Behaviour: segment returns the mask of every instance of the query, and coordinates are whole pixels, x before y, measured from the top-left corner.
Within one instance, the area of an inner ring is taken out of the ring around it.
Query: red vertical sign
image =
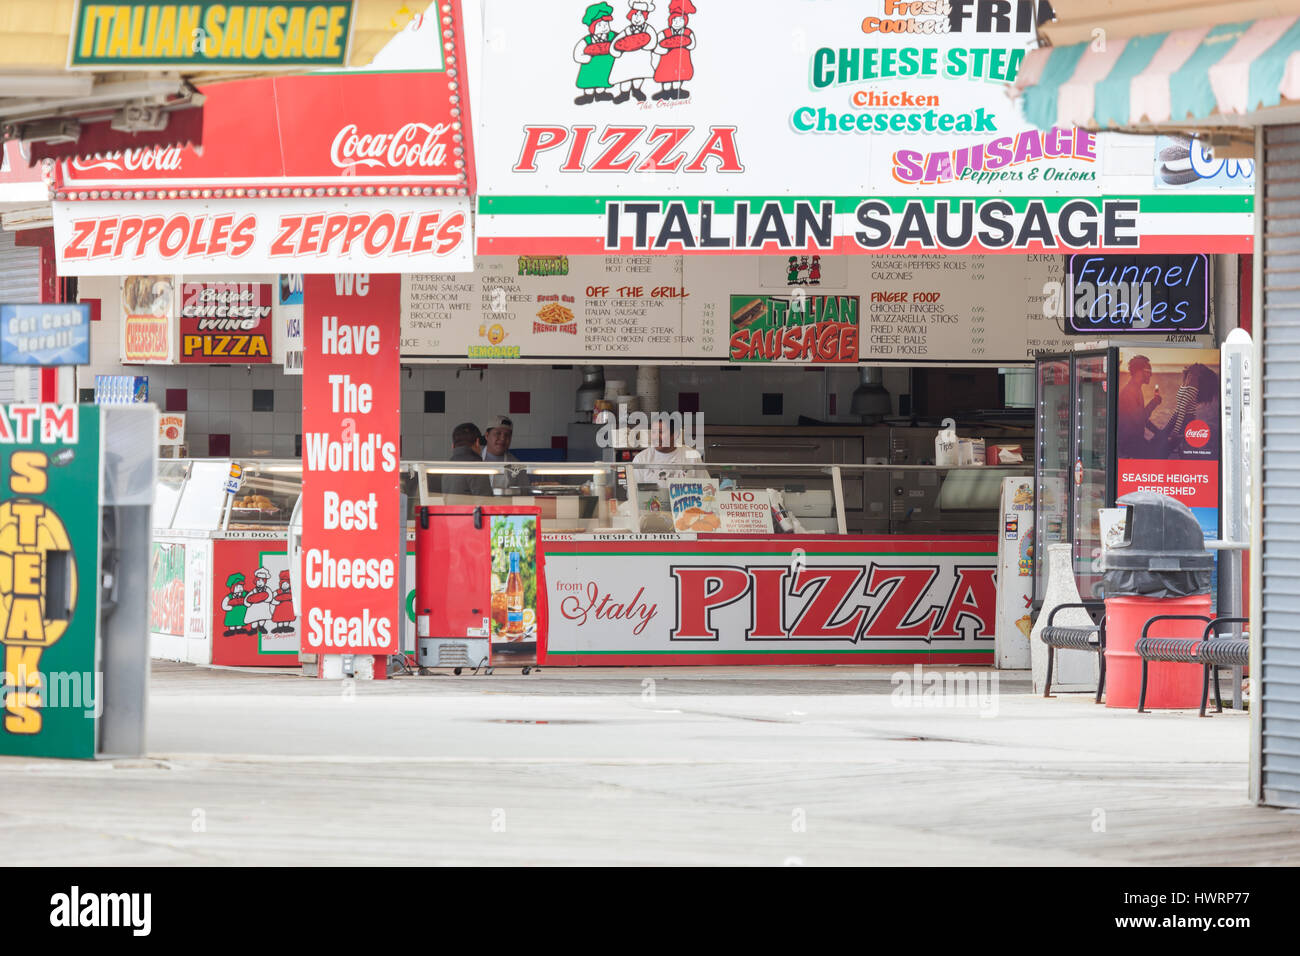
[[[398,653],[401,633],[399,579],[399,438],[400,434],[399,351],[400,275],[308,275],[304,279],[302,614],[302,652],[383,655]]]

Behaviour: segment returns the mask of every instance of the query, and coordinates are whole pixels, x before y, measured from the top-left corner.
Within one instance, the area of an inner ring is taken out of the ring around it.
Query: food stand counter
[[[156,658],[220,665],[298,666],[298,610],[291,587],[287,551],[288,520],[301,491],[301,467],[299,461],[182,459],[161,461],[158,488],[155,496],[152,565],[151,655]]]
[[[460,465],[444,463],[416,465],[413,497],[421,504],[460,504],[480,500],[501,504],[541,504],[548,629],[538,662],[547,665],[926,663],[993,664],[1000,491],[1003,478],[1029,474],[1028,466],[939,468],[932,466],[807,466],[708,462],[662,486],[629,484],[627,466],[571,463],[525,467],[491,500],[440,494],[437,482],[448,474],[466,473]],[[843,534],[845,475],[888,483],[889,535]]]
[[[663,485],[628,483],[629,467],[610,463],[471,464],[423,461],[403,464],[408,523],[403,651],[415,655],[413,519],[416,505],[484,503],[539,506],[546,568],[547,641],[539,650],[539,663],[552,665],[820,663],[991,663],[995,628],[998,494],[1003,477],[1026,474],[1029,468],[709,463]],[[155,509],[151,640],[153,657],[227,666],[299,666],[298,612],[288,560],[289,522],[301,490],[301,464],[296,461],[194,459],[161,462]],[[845,476],[888,486],[889,534],[845,534]],[[487,498],[442,494],[440,482],[450,474],[483,475],[500,488]]]

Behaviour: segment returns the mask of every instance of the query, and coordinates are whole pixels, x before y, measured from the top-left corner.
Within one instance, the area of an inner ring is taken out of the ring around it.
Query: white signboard
[[[349,199],[334,197],[254,200],[180,200],[53,202],[57,265],[60,275],[120,275],[171,272],[193,275],[220,273],[278,273],[293,270],[305,273],[407,273],[468,271],[473,265],[469,198],[411,198],[390,196]]]
[[[681,542],[602,542],[597,557],[590,542],[553,542],[547,547],[548,659],[557,664],[579,657],[617,656],[632,664],[637,651],[658,662],[669,662],[665,655],[679,655],[679,662],[730,655],[752,663],[765,655],[816,654],[823,663],[835,652],[867,663],[889,654],[933,655],[935,660],[975,662],[981,654],[991,664],[995,619],[996,581],[993,541],[933,540],[901,553],[888,539],[858,541],[850,554],[828,553],[826,542],[813,536],[790,536],[780,539],[718,539]]]
[[[1034,129],[1009,95],[1027,50],[1036,42],[1034,2],[808,3],[761,9],[746,0],[593,4],[587,1],[484,0],[484,63],[476,144],[479,192],[478,251],[484,254],[647,252],[698,254],[944,252],[1061,252],[1082,248],[1151,253],[1251,251],[1251,189],[1240,184],[1222,193],[1158,188],[1151,177],[1154,137],[1133,158],[1120,138],[1070,128]]]
[[[773,528],[771,499],[766,490],[744,490],[730,489],[720,491],[717,499],[716,510],[721,522],[723,532],[733,534],[772,534]]]
[[[159,412],[159,444],[165,446],[179,446],[184,444],[186,414],[174,412]]]
[[[1063,351],[1072,346],[1057,320],[1044,315],[1044,287],[1063,280],[1062,257],[1036,254],[1021,256],[769,256],[692,258],[685,256],[477,256],[473,273],[403,276],[402,290],[402,357],[405,362],[450,361],[563,362],[587,359],[607,365],[665,359],[706,364],[773,359],[753,358],[753,328],[740,329],[733,318],[733,302],[764,301],[773,315],[813,311],[828,297],[851,300],[857,316],[857,353],[847,361],[913,364],[919,361],[984,364],[1026,362],[1039,353]],[[814,358],[801,356],[777,361],[809,364]],[[751,336],[741,343],[737,331]]]

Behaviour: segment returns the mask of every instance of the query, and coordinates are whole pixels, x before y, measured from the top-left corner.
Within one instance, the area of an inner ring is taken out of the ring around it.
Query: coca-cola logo
[[[1193,448],[1202,448],[1210,441],[1210,429],[1207,423],[1198,419],[1191,422],[1185,427],[1184,438],[1188,445]]]
[[[112,153],[96,159],[77,158],[71,161],[72,168],[82,172],[95,170],[160,172],[180,170],[182,162],[182,149],[178,146],[163,147],[134,148]]]
[[[435,168],[445,165],[447,158],[447,145],[443,140],[450,128],[447,124],[430,125],[416,122],[406,124],[393,133],[361,133],[355,124],[347,124],[336,134],[331,147],[331,162],[337,167],[346,169],[353,166],[384,167],[397,169],[418,167]]]

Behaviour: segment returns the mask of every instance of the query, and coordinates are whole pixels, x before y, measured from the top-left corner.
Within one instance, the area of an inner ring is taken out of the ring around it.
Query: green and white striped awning
[[[1200,125],[1254,125],[1254,112],[1283,104],[1283,100],[1300,101],[1300,17],[1290,16],[1232,23],[1123,38],[1100,36],[1091,42],[1032,50],[1026,57],[1016,81],[1026,118],[1039,128],[1079,126],[1093,129],[1169,127]]]

